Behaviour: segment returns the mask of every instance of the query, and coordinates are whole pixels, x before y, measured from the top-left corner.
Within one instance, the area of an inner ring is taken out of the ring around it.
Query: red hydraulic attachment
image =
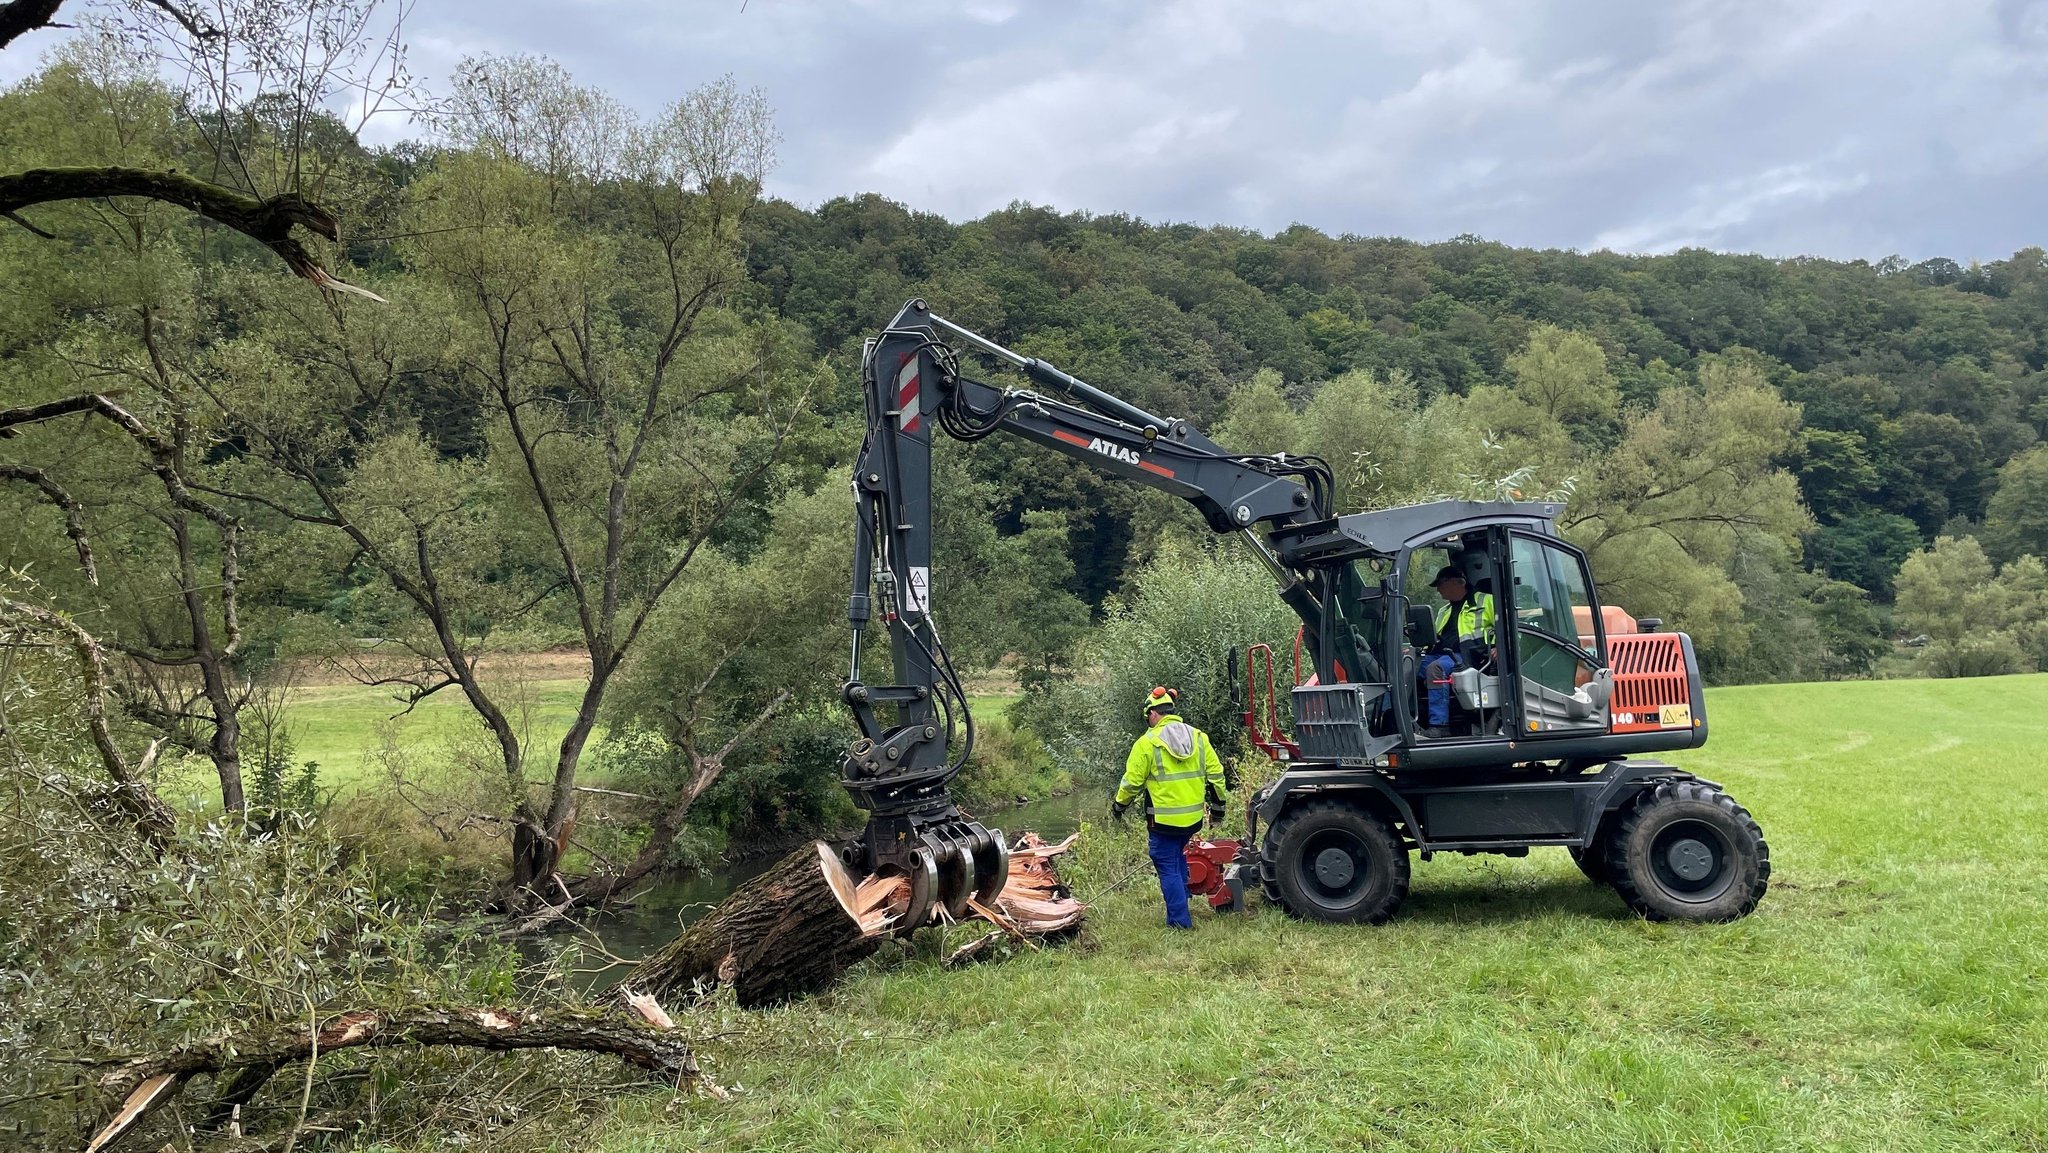
[[[1212,841],[1198,838],[1187,842],[1185,853],[1188,869],[1188,888],[1191,895],[1206,896],[1214,909],[1220,912],[1244,911],[1244,887],[1239,860],[1240,842],[1235,840]]]
[[[1269,644],[1259,643],[1251,645],[1246,654],[1246,708],[1241,718],[1254,746],[1274,760],[1284,760],[1300,757],[1300,748],[1279,726],[1277,718],[1277,691],[1274,652]],[[1296,677],[1299,681],[1299,637],[1297,637]],[[1263,685],[1258,681],[1262,655],[1264,675]]]

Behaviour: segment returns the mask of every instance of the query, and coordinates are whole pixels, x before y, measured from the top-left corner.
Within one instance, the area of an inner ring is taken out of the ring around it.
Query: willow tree
[[[802,431],[819,371],[789,330],[736,308],[746,278],[739,231],[773,156],[774,134],[762,97],[723,80],[694,90],[653,118],[644,120],[549,64],[525,58],[466,61],[445,127],[453,143],[405,193],[398,253],[406,271],[375,281],[393,306],[353,308],[303,297],[266,312],[277,324],[249,341],[220,377],[219,402],[270,472],[272,488],[247,495],[345,539],[352,564],[382,584],[391,638],[405,657],[377,670],[413,703],[445,690],[461,693],[490,735],[511,846],[507,903],[522,911],[563,891],[554,876],[573,827],[579,769],[616,676],[665,599],[739,511],[759,512],[773,496],[786,446]],[[545,756],[530,749],[512,700],[478,671],[496,633],[536,612],[569,623],[589,659],[590,674],[566,733]]]

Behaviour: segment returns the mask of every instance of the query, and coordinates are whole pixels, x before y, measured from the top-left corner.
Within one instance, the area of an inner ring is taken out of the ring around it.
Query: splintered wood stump
[[[735,889],[718,907],[638,965],[620,987],[662,1000],[731,985],[741,1007],[755,1007],[778,1003],[819,991],[878,948],[882,935],[898,925],[910,904],[909,882],[896,876],[855,877],[829,846],[820,841],[789,855],[758,877]],[[991,907],[969,901],[973,914],[997,927],[992,937],[1008,936],[1023,942],[1067,936],[1077,930],[1086,909],[1060,882],[1051,862],[1072,847],[1074,836],[1054,846],[1027,832],[1012,851],[1006,885]],[[992,942],[986,939],[969,948],[978,955]]]
[[[893,916],[879,907],[900,883],[886,878],[864,884],[858,881],[824,842],[815,842],[790,854],[758,877],[735,889],[721,904],[635,968],[623,985],[663,1000],[698,988],[731,985],[741,1006],[754,1007],[776,1003],[821,990],[846,969],[872,953]]]

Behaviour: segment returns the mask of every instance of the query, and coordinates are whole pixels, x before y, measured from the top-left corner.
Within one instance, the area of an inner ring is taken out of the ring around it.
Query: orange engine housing
[[[1646,732],[1666,728],[1662,715],[1666,706],[1689,706],[1683,725],[1693,725],[1694,719],[1690,714],[1691,697],[1681,633],[1638,633],[1607,638],[1614,685],[1610,706],[1611,732]]]

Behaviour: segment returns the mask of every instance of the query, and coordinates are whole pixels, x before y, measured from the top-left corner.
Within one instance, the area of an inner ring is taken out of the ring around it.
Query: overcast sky
[[[1519,245],[1658,252],[1689,245],[1790,256],[1995,259],[2048,239],[2048,0],[1528,0],[1484,3],[1467,0],[841,0],[419,0],[409,27],[413,68],[432,83],[472,51],[541,53],[646,112],[722,72],[767,92],[784,139],[770,191],[803,204],[868,190],[960,220],[1021,200],[1075,210],[1275,230],[1300,221],[1328,231],[1436,240],[1467,232]],[[34,62],[27,37],[0,60],[0,80],[13,80]]]

